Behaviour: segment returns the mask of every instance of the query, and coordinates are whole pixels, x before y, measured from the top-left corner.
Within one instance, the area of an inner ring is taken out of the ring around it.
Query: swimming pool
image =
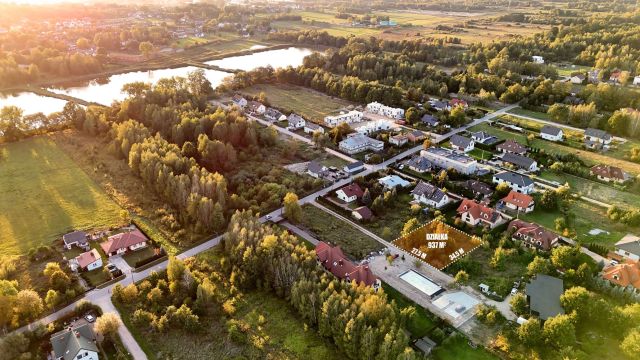
[[[424,276],[412,270],[408,270],[400,275],[400,278],[430,297],[433,297],[438,294],[445,290]]]

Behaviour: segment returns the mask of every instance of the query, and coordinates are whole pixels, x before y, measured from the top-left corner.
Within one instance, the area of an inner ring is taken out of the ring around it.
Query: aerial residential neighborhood
[[[0,359],[76,360],[217,359],[551,360],[640,359],[640,44],[640,13],[635,2],[569,1],[316,1],[0,1]]]

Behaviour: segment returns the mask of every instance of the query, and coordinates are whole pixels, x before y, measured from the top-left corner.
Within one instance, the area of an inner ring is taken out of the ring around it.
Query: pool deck
[[[452,292],[463,291],[469,295],[475,297],[474,293],[470,292],[463,288],[455,288],[454,283],[454,279],[450,276],[434,268],[424,264],[419,268],[414,267],[414,258],[405,253],[405,262],[399,258],[394,261],[392,265],[388,263],[384,256],[376,256],[370,261],[370,266],[375,275],[413,301],[433,313],[449,322],[456,328],[460,328],[467,322],[475,316],[475,309],[469,309],[457,318],[452,317],[445,310],[438,307],[433,302],[444,295]],[[428,295],[399,277],[408,270],[413,270],[429,279],[446,290],[435,298],[431,299]],[[402,253],[396,249],[391,253]]]

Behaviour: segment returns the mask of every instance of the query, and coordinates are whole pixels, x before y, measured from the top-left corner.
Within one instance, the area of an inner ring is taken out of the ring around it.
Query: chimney
[[[343,259],[340,259],[338,262],[341,267],[343,264]]]

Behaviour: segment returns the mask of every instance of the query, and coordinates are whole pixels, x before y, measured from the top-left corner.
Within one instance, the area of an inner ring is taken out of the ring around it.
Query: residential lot
[[[323,122],[325,116],[337,110],[342,109],[353,104],[345,100],[334,98],[307,88],[291,85],[280,85],[263,84],[259,85],[255,85],[249,88],[243,89],[243,93],[256,96],[262,92],[266,94],[267,99],[271,105],[281,109],[296,113],[307,119],[317,123]]]
[[[315,235],[317,239],[337,245],[341,247],[345,254],[357,260],[361,259],[371,252],[382,249],[382,245],[370,237],[364,234],[350,224],[336,218],[313,205],[308,204],[303,207],[303,216],[301,225]]]
[[[121,208],[106,195],[48,136],[42,136],[0,146],[3,155],[0,159],[0,242],[0,255],[16,255],[25,254],[29,249],[42,245],[51,245],[53,240],[72,229],[105,228],[117,225],[122,221],[119,214]]]

